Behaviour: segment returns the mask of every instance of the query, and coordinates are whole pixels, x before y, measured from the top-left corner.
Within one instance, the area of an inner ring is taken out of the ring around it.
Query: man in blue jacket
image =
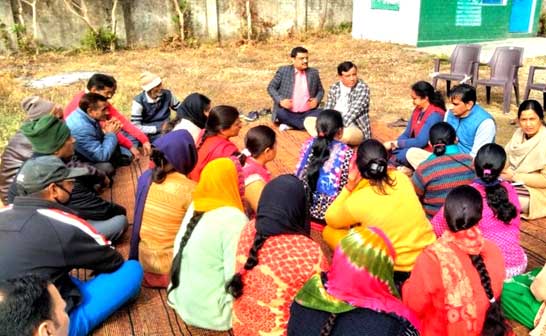
[[[99,169],[103,170],[106,174],[110,176],[114,174],[116,166],[127,164],[131,161],[128,156],[124,157],[130,161],[126,162],[121,153],[116,135],[121,130],[122,126],[120,121],[114,118],[107,120],[107,115],[108,111],[107,100],[104,96],[94,93],[87,93],[82,96],[79,104],[79,108],[75,111],[66,119],[66,123],[70,130],[72,135],[76,140],[76,155],[83,161],[90,162]],[[102,127],[100,122],[103,122]]]
[[[450,91],[449,96],[451,107],[444,116],[444,121],[450,124],[455,129],[457,137],[457,145],[461,153],[470,154],[473,158],[482,146],[486,144],[495,142],[496,132],[496,126],[494,118],[476,102],[477,97],[475,88],[467,84],[461,84],[456,86]],[[420,148],[413,147],[408,150],[406,157],[410,164],[415,169],[432,154]]]

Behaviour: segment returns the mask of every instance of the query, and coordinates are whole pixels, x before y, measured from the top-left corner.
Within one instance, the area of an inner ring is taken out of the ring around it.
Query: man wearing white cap
[[[180,101],[172,94],[170,90],[163,89],[162,80],[158,75],[145,71],[140,75],[140,83],[143,90],[140,94],[135,97],[133,101],[131,116],[131,122],[149,137],[152,142],[159,137],[163,128],[170,120],[171,109],[176,111],[180,105]]]

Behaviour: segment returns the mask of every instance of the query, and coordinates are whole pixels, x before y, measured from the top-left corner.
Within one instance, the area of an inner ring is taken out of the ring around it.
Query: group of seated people
[[[4,151],[0,172],[7,203],[0,216],[0,335],[86,335],[138,293],[140,286],[167,289],[167,302],[189,325],[243,335],[510,335],[507,316],[538,332],[546,332],[546,272],[539,268],[527,273],[527,257],[520,244],[520,218],[546,217],[546,136],[543,107],[534,100],[523,101],[518,110],[519,127],[505,148],[495,143],[495,119],[476,103],[476,89],[463,83],[449,93],[450,109],[427,81],[412,84],[410,93],[415,109],[401,137],[382,143],[374,139],[369,120],[369,87],[357,77],[357,66],[347,61],[338,65],[339,82],[332,84],[324,110],[319,106],[323,93],[317,69],[307,68],[308,52],[299,46],[291,51],[293,65],[281,67],[267,88],[274,101],[274,119],[281,124],[278,129],[306,129],[312,137],[301,145],[300,159],[293,173],[274,177],[266,165],[277,157],[277,132],[267,125],[257,125],[246,131],[243,150],[230,141],[242,128],[239,111],[234,106],[212,105],[209,97],[193,92],[181,102],[169,91],[162,88],[162,79],[148,71],[141,76],[142,91],[134,100],[130,122],[108,102],[117,89],[114,77],[96,73],[62,113],[61,107],[38,97],[29,97],[21,103],[28,117]],[[115,181],[115,169],[142,156],[150,156],[150,166],[138,179],[128,262],[111,245],[127,230],[126,209],[101,197],[101,192]],[[324,243],[334,252],[329,262],[319,242],[310,238],[312,230],[321,232]],[[69,272],[77,268],[93,270],[88,281]],[[176,118],[170,121],[170,110],[176,110]]]

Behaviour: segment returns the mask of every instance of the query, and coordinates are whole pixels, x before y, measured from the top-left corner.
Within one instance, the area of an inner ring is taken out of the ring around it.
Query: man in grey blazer
[[[308,50],[300,46],[292,49],[290,56],[294,64],[280,67],[269,84],[267,90],[274,102],[273,109],[273,121],[281,123],[280,128],[281,131],[291,128],[295,128],[300,130],[304,129],[303,120],[309,116],[317,116],[320,111],[318,107],[323,97],[324,93],[318,70],[313,68],[308,67]]]

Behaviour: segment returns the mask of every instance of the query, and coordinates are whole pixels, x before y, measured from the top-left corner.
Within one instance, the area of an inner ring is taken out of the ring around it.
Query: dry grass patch
[[[164,51],[159,48],[124,51],[107,54],[46,53],[35,57],[0,57],[0,67],[4,70],[0,76],[0,150],[4,147],[7,140],[15,131],[23,117],[19,104],[22,98],[31,94],[36,94],[62,104],[67,104],[74,94],[85,86],[84,81],[67,86],[41,90],[31,89],[23,85],[29,80],[71,71],[99,71],[113,74],[118,81],[118,90],[112,103],[128,116],[132,99],[139,91],[138,78],[143,69],[158,73],[164,79],[165,87],[170,88],[178,98],[182,99],[191,92],[202,92],[211,98],[214,104],[229,104],[237,107],[244,112],[272,105],[265,88],[278,67],[290,62],[288,55],[291,48],[302,44],[310,50],[310,65],[319,69],[325,90],[337,80],[336,65],[345,60],[351,60],[359,66],[359,75],[370,85],[372,97],[371,104],[371,118],[388,121],[410,116],[412,108],[408,87],[417,80],[429,80],[429,74],[432,70],[432,56],[417,51],[410,46],[352,39],[348,34],[297,39],[278,40],[250,45],[225,45],[221,47],[214,45],[203,45],[196,49],[184,49],[173,51]],[[515,105],[512,105],[512,115],[503,116],[501,110],[502,97],[499,89],[493,89],[493,103],[489,106],[485,105],[485,90],[479,89],[479,101],[496,116],[499,129],[498,142],[505,143],[515,128],[509,125],[509,119],[514,117]],[[545,57],[529,60],[520,73],[520,82],[523,90],[527,78],[528,64],[546,65]],[[445,90],[442,82],[440,89]]]

